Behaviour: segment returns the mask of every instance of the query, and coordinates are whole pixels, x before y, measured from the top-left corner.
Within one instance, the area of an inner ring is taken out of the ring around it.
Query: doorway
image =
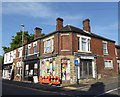
[[[80,62],[80,77],[83,78],[92,78],[93,74],[92,73],[92,60],[81,59]]]

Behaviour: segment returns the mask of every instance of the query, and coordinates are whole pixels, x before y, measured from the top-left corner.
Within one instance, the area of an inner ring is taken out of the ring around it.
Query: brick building
[[[13,65],[14,71],[14,79],[16,79],[16,75],[20,75],[22,71],[23,73],[23,79],[26,80],[30,80],[32,81],[34,76],[59,76],[62,84],[67,83],[75,83],[80,81],[83,79],[91,79],[110,76],[115,75],[118,73],[118,68],[115,51],[115,41],[106,38],[95,34],[91,32],[90,24],[90,20],[88,19],[84,20],[83,23],[83,29],[78,28],[71,25],[69,25],[63,26],[63,21],[65,21],[61,18],[57,18],[56,21],[56,29],[55,31],[44,36],[43,37],[39,37],[41,33],[42,29],[37,27],[36,29],[35,27],[35,38],[32,42],[28,43],[25,43],[23,47],[17,48],[15,54],[12,54],[15,56],[11,62],[14,66]],[[18,63],[20,64],[21,60],[22,58],[23,63],[22,68],[21,70],[21,65],[17,65]],[[17,60],[17,55],[19,55],[19,56]],[[6,54],[3,55],[6,56]]]
[[[118,66],[118,71],[120,74],[120,45],[116,45],[116,55]]]

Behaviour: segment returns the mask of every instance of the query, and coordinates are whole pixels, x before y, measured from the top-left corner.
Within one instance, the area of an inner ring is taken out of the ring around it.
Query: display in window
[[[43,77],[45,75],[55,75],[55,60],[54,60],[51,58],[47,59],[42,59],[44,60],[40,63],[42,63],[41,66],[42,64],[41,69]]]
[[[62,76],[62,80],[70,80],[70,60],[66,59],[62,59],[61,61],[61,65],[62,69],[61,67],[62,71],[62,75],[60,76]]]

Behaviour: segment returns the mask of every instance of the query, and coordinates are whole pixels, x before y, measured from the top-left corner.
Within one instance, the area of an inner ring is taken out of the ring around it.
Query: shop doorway
[[[85,60],[81,59],[80,62],[80,77],[83,78],[92,78],[93,74],[92,73],[92,60]]]

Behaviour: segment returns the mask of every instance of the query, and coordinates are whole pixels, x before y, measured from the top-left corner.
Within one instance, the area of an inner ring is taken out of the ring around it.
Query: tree
[[[17,36],[12,36],[11,43],[10,42],[10,47],[3,46],[2,49],[3,47],[4,53],[5,53],[15,49],[21,46],[22,46],[22,30],[21,32],[17,32],[16,35]],[[32,42],[30,41],[34,40],[34,34],[28,34],[28,32],[26,31],[24,32],[24,36],[23,36],[25,40],[26,38],[28,42]],[[43,32],[40,37],[43,37],[45,34]]]

